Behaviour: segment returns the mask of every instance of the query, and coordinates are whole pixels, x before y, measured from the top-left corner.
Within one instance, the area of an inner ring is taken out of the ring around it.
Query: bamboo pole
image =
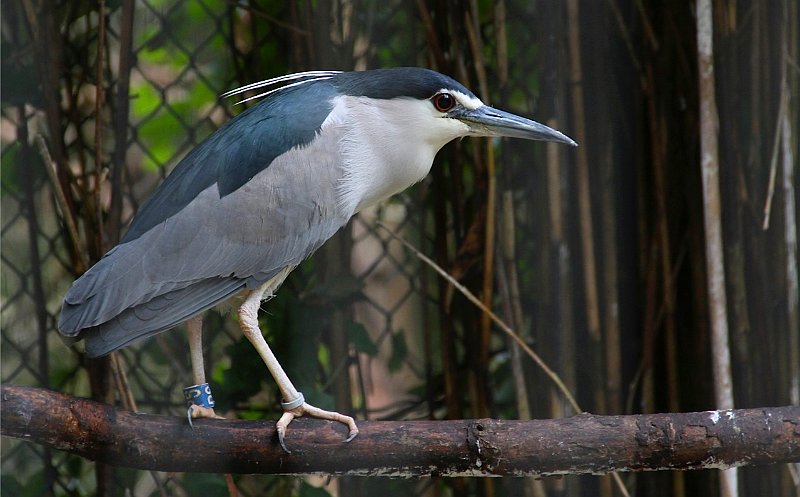
[[[597,276],[594,240],[594,231],[591,212],[587,147],[582,146],[577,148],[578,207],[579,211],[584,284],[588,331],[594,342],[599,343],[601,338]],[[581,58],[578,0],[568,0],[567,8],[569,22],[568,40],[570,67],[570,78],[573,85],[572,104],[576,139],[578,143],[584,144],[586,135]]]
[[[110,167],[111,195],[106,233],[112,246],[119,242],[122,223],[122,177],[128,143],[128,136],[127,131],[129,123],[130,77],[134,58],[132,50],[133,27],[135,8],[133,0],[122,1],[121,16],[119,58],[117,70],[117,82],[114,96],[115,104],[115,113],[113,119],[114,148]]]
[[[800,404],[800,331],[800,300],[798,289],[798,252],[797,219],[794,168],[792,120],[789,116],[788,103],[787,110],[784,114],[781,124],[782,142],[782,152],[783,156],[781,186],[783,193],[784,226],[786,242],[786,261],[785,265],[787,293],[786,291],[788,329],[796,331],[789,334],[790,374],[790,402],[796,405]],[[784,91],[788,94],[788,84],[784,78],[783,85]]]
[[[712,365],[714,379],[716,408],[721,409],[731,409],[734,405],[730,358],[729,337],[722,230],[722,212],[719,181],[718,130],[718,116],[716,104],[713,53],[713,30],[711,0],[697,0],[696,13],[700,115],[700,139],[702,183],[703,195],[708,300],[711,326]],[[738,497],[736,468],[720,473],[720,492],[722,497]]]

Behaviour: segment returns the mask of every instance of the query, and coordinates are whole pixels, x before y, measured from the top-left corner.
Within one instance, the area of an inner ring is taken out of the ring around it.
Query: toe
[[[286,448],[284,437],[286,429],[293,419],[304,415],[321,419],[335,421],[343,424],[348,427],[348,435],[344,443],[352,441],[358,435],[359,431],[354,419],[352,417],[343,415],[337,412],[323,410],[307,403],[303,402],[302,404],[284,412],[280,419],[276,424],[276,428],[279,442],[282,448],[287,454],[291,452]]]
[[[358,429],[354,429],[349,432],[348,436],[344,441],[344,443],[348,443],[350,442],[358,435],[359,431]]]
[[[202,418],[221,419],[225,419],[225,418],[216,414],[213,408],[196,405],[192,404],[189,408],[187,414],[191,420],[191,418],[195,419]]]

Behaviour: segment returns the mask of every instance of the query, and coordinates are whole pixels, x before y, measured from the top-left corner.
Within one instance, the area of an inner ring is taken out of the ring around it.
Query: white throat
[[[436,153],[447,143],[457,137],[467,135],[468,127],[456,119],[443,118],[428,101],[412,99],[397,99],[385,100],[348,96],[339,96],[334,99],[334,108],[322,126],[323,132],[327,126],[340,126],[343,131],[340,147],[343,170],[341,180],[336,187],[341,207],[354,213],[383,200],[422,180],[429,172]]]

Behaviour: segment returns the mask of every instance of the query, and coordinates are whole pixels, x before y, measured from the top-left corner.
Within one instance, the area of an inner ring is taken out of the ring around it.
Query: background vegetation
[[[227,89],[286,73],[310,69],[361,69],[405,65],[432,67],[457,78],[490,103],[559,128],[582,144],[578,149],[512,141],[465,140],[449,144],[438,156],[429,179],[382,206],[362,214],[289,279],[262,313],[262,327],[294,380],[312,403],[372,419],[559,417],[574,414],[541,372],[495,331],[474,307],[375,227],[380,219],[429,254],[511,323],[567,382],[585,411],[611,414],[715,409],[711,307],[721,305],[728,323],[735,407],[800,404],[797,241],[798,5],[791,0],[713,1],[715,82],[719,122],[720,206],[709,204],[702,185],[697,36],[693,2],[612,1],[338,1],[110,0],[106,2],[10,0],[2,4],[2,382],[49,388],[122,404],[118,378],[123,371],[140,411],[180,415],[184,410],[180,390],[190,378],[185,336],[175,331],[123,350],[116,360],[91,360],[60,342],[54,330],[63,294],[74,279],[115,243],[137,207],[182,155],[243,107],[217,97]],[[2,440],[2,492],[6,495],[229,495],[222,475],[144,473],[94,463],[21,442]],[[236,476],[242,495],[530,495],[615,495],[610,478],[374,480]],[[211,312],[205,318],[208,369],[220,412],[227,417],[276,419],[277,388],[231,318]],[[631,494],[652,496],[717,495],[717,471],[624,475]],[[739,470],[742,495],[790,495],[798,492],[798,469],[784,466]],[[725,294],[709,294],[704,213],[722,227]],[[77,225],[72,237],[55,200],[60,190]],[[45,137],[54,171],[35,145],[38,135]]]

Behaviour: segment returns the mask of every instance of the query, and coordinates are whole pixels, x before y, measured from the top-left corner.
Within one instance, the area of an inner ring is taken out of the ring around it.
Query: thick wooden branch
[[[599,474],[614,471],[715,468],[800,461],[800,406],[672,414],[617,416],[580,415],[559,420],[503,421],[490,419],[450,421],[359,421],[360,435],[349,444],[343,444],[345,427],[335,423],[303,418],[291,424],[286,439],[292,454],[284,454],[277,444],[273,422],[230,420],[196,420],[192,429],[184,418],[131,413],[111,406],[42,389],[4,385],[0,387],[2,435],[26,440],[119,466],[162,471],[190,472],[298,474],[316,473],[385,476],[493,476],[508,475]]]

